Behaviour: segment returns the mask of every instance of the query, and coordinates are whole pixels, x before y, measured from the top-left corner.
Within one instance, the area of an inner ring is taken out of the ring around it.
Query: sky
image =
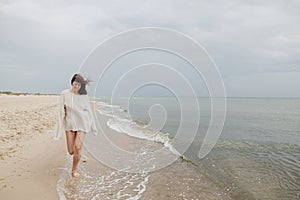
[[[0,91],[52,93],[58,93],[64,89],[70,87],[70,78],[76,73],[83,62],[94,48],[108,38],[121,32],[143,27],[158,27],[178,31],[192,38],[203,46],[216,65],[224,83],[227,97],[300,97],[300,0],[274,0],[270,1],[252,0],[213,0],[209,1],[199,0],[191,0],[187,1],[179,0],[131,0],[81,1],[71,0],[67,1],[19,0],[0,0],[0,7]],[[156,91],[153,86],[151,95],[162,95],[161,88]],[[113,82],[106,82],[108,91]],[[193,87],[197,88],[197,84],[193,83]]]

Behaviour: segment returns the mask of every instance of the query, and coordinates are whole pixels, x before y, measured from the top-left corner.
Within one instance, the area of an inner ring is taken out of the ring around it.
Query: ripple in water
[[[66,160],[66,164],[65,169],[61,175],[60,179],[57,186],[58,193],[61,199],[123,199],[134,200],[139,199],[144,192],[145,192],[148,181],[150,175],[146,172],[142,173],[130,173],[123,171],[118,171],[111,169],[99,164],[98,162],[91,157],[86,157],[82,160],[89,160],[84,163],[80,163],[79,168],[80,174],[81,172],[81,177],[77,178],[72,178],[69,171],[70,171],[72,164],[72,157],[67,154]],[[89,155],[86,152],[85,155]]]

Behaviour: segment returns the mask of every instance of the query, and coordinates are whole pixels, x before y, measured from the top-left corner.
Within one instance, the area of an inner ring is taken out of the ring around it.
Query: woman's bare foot
[[[72,171],[72,176],[75,177],[79,177],[80,175],[80,173],[79,173],[75,170]]]

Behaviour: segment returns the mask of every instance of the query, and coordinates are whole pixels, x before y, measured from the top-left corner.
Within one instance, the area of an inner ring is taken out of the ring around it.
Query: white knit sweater
[[[95,135],[97,135],[97,130],[94,115],[91,109],[88,95],[78,95],[71,92],[69,88],[65,90],[60,93],[60,102],[58,114],[58,119],[55,126],[54,133],[54,139],[59,139],[63,133],[67,130],[79,131],[86,132],[86,133],[91,132]]]

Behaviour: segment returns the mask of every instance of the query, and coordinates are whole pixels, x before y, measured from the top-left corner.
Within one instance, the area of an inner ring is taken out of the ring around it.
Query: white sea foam
[[[111,118],[107,121],[107,125],[112,129],[118,132],[127,134],[128,135],[134,137],[151,141],[161,143],[167,148],[174,154],[177,156],[183,156],[172,146],[170,138],[168,133],[163,133],[159,131],[155,131],[148,129],[150,128],[144,128],[147,126],[141,126],[135,122],[134,121],[118,117],[119,116],[110,116],[113,118]]]
[[[58,195],[60,200],[71,199],[119,199],[136,200],[140,199],[142,195],[146,190],[146,186],[148,182],[150,175],[146,170],[140,173],[130,173],[126,172],[126,169],[115,171],[112,169],[106,169],[109,170],[113,170],[108,173],[99,172],[92,169],[88,169],[83,165],[79,165],[79,170],[81,174],[81,178],[77,179],[70,178],[70,170],[72,163],[72,157],[66,154],[66,160],[65,165],[63,169],[56,187]],[[138,157],[136,162],[139,162],[140,157]],[[147,161],[151,163],[151,159]],[[88,159],[92,159],[90,156]]]
[[[101,114],[107,116],[112,117],[116,115],[120,115],[125,114],[125,109],[121,108],[121,106],[115,105],[105,104],[107,103],[101,102],[97,102],[97,104],[99,108],[96,110]]]
[[[119,105],[115,105],[104,103],[106,102],[97,101],[97,103],[99,106],[113,108],[120,108],[120,106]]]
[[[151,141],[161,143],[167,148],[175,155],[181,157],[186,160],[188,160],[187,158],[176,150],[172,144],[169,133],[164,133],[160,131],[151,130],[147,125],[141,125],[144,123],[136,123],[140,121],[133,121],[132,119],[128,119],[124,118],[124,109],[121,108],[121,106],[114,105],[108,104],[104,102],[98,102],[99,105],[103,106],[102,108],[97,110],[99,114],[104,115],[109,117],[111,118],[107,121],[107,125],[112,129],[118,132],[127,134],[128,135],[134,137]]]

